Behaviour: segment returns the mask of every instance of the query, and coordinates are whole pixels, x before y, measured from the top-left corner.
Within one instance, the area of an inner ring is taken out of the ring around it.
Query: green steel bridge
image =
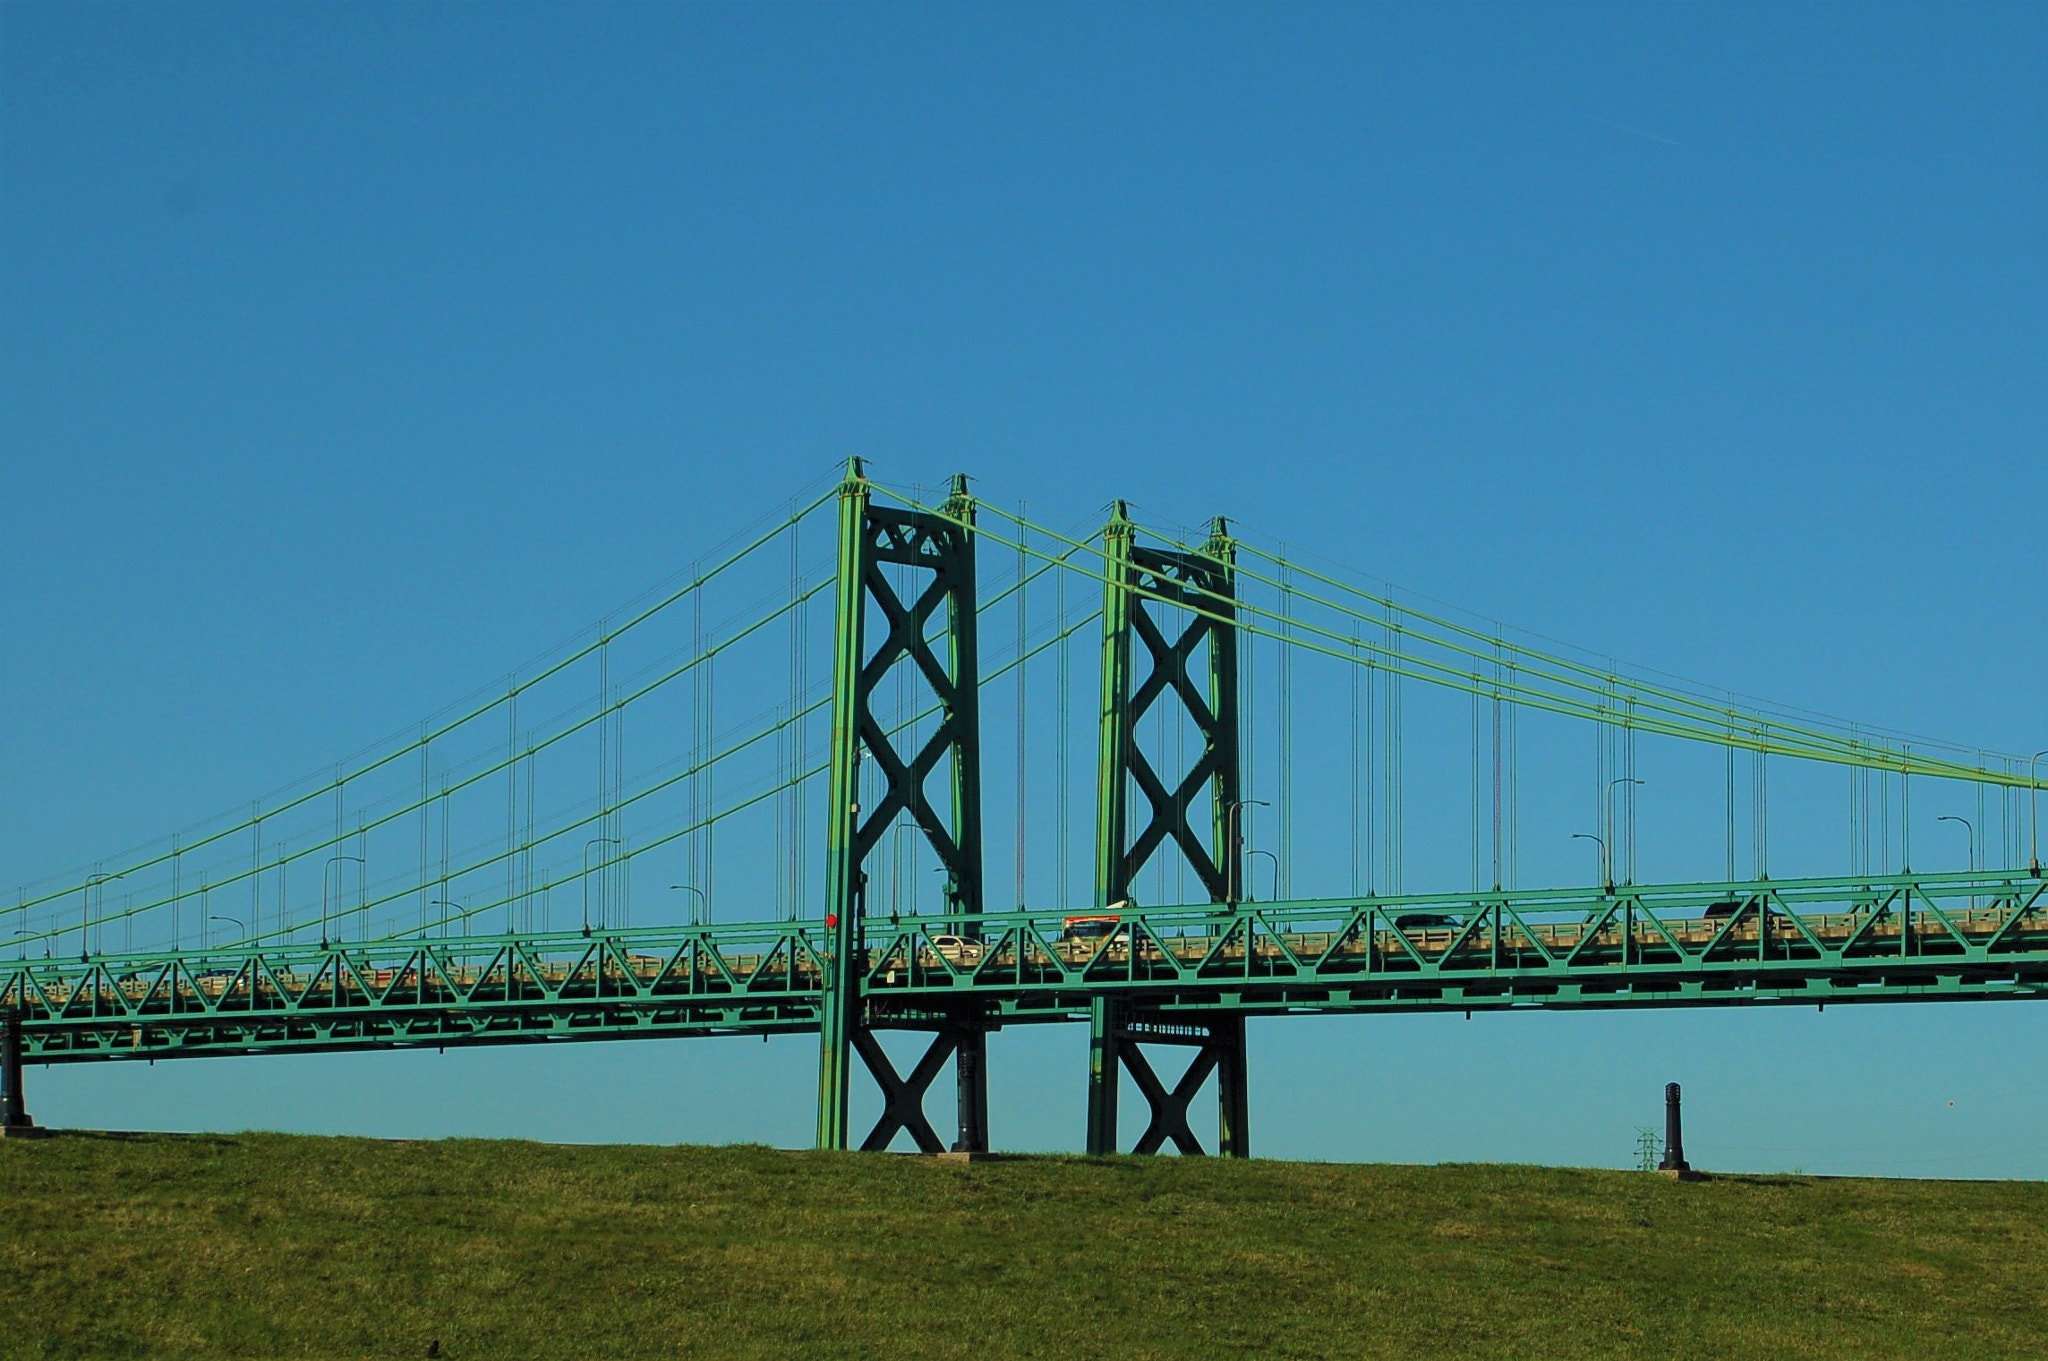
[[[1135,1151],[1205,1151],[1190,1110],[1214,1079],[1217,1152],[1249,1153],[1246,1018],[1316,1013],[2048,999],[2048,885],[2038,858],[2035,764],[1886,734],[1587,662],[1254,547],[1217,520],[1200,536],[1139,528],[1119,503],[1099,538],[1065,534],[978,502],[959,477],[941,499],[885,490],[853,463],[844,479],[627,616],[368,755],[231,817],[22,895],[0,988],[26,1062],[57,1063],[595,1039],[810,1032],[820,1035],[818,1146],[849,1148],[849,1087],[863,1068],[880,1088],[884,1113],[857,1147],[944,1149],[925,1098],[951,1064],[956,1149],[988,1147],[986,1035],[1002,1026],[1087,1023],[1087,1148],[1116,1151],[1119,1091],[1127,1074],[1150,1112]],[[1447,693],[1464,708],[1470,783],[1467,886],[1404,890],[1406,687]],[[1593,732],[1592,885],[1516,888],[1520,725],[1540,719]],[[1697,883],[1634,883],[1639,738],[1718,753],[1726,873]],[[1768,871],[1771,758],[1846,772],[1848,852],[1835,874],[1773,879]],[[985,703],[1011,697],[1015,907],[998,908],[987,859]],[[1968,794],[1969,868],[1935,873],[1908,870],[1915,785]],[[1295,805],[1312,805],[1349,846],[1348,892],[1296,897],[1293,871],[1334,876],[1327,843],[1296,854]],[[1071,807],[1075,654],[1091,672],[1094,807]],[[1299,788],[1304,746],[1348,780],[1350,804]],[[747,831],[735,892],[715,892],[717,831]],[[875,1037],[891,1029],[931,1036],[910,1073],[899,1073]],[[682,867],[652,913],[630,885],[634,865]],[[807,573],[800,527],[835,515],[831,562]],[[1092,825],[1092,885],[1068,885],[1075,812]],[[978,553],[1014,565],[1002,590],[977,590]],[[1184,1070],[1163,1078],[1147,1055],[1166,1045],[1190,1051]],[[1338,679],[1318,692],[1293,671],[1294,658],[1318,660]],[[1003,664],[983,669],[982,633],[1007,624]],[[718,665],[744,716],[719,726]],[[1273,863],[1264,901],[1245,872],[1262,855]],[[1059,873],[1035,896],[1027,870],[1054,857]],[[1257,809],[1277,817],[1277,844],[1257,846]],[[737,585],[744,607],[718,619],[720,584]],[[1738,873],[1738,810],[1749,822],[1748,873]],[[1307,744],[1292,739],[1298,709],[1316,716]],[[1274,781],[1256,798],[1261,740]],[[10,1113],[20,1119],[20,1068],[11,1064]]]

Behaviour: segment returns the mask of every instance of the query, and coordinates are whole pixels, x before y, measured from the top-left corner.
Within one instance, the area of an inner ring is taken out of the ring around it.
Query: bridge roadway
[[[992,1026],[1085,1020],[1093,998],[1113,995],[1160,1025],[1235,1015],[2048,997],[2048,881],[2024,871],[1726,884],[1705,884],[1079,911],[1116,921],[1069,931],[1070,913],[992,914],[967,927],[937,918],[866,920],[860,961],[863,1014],[870,1028],[925,1028],[968,1011]],[[817,920],[514,936],[416,939],[0,963],[0,1003],[19,1008],[30,1063],[664,1036],[801,1032],[818,1029],[831,934]]]

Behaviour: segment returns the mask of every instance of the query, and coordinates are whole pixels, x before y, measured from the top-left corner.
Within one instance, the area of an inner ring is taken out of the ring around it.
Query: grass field
[[[71,1136],[0,1143],[0,1356],[551,1357],[1541,1357],[2017,1357],[2048,1353],[2048,1185],[1738,1177],[1682,1185],[1653,1175],[1509,1166],[1357,1166],[1201,1160],[1028,1158],[961,1166],[913,1158],[795,1153],[755,1148],[570,1147],[501,1142],[393,1142],[261,1136]]]

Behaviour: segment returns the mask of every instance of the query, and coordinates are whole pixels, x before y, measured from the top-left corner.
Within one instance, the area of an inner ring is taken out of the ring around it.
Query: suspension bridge
[[[1008,1025],[1086,1023],[1086,1147],[1115,1152],[1126,1074],[1150,1117],[1134,1151],[1250,1152],[1246,1019],[1305,1014],[2048,998],[2048,900],[2038,843],[2039,763],[1841,721],[1614,664],[1434,605],[1217,520],[1198,529],[1142,524],[1119,502],[1102,528],[1054,528],[974,496],[964,476],[936,492],[886,487],[857,463],[637,604],[425,723],[240,811],[21,891],[11,908],[0,992],[8,1017],[8,1124],[25,1124],[20,1065],[556,1041],[804,1032],[819,1035],[817,1146],[943,1150],[926,1098],[951,1067],[953,1148],[987,1149],[987,1035]],[[1654,792],[1674,828],[1668,874],[1639,880],[1642,814]],[[856,1142],[848,1102],[863,1069],[881,1091],[881,1119]],[[892,1030],[928,1035],[921,1058],[900,1073],[876,1037]],[[1215,1132],[1197,1132],[1196,1097],[1214,1087]],[[1185,1068],[1154,1068],[1164,1048],[1184,1050]]]

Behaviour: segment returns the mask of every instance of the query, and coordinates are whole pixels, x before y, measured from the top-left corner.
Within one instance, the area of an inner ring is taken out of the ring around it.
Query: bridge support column
[[[1210,903],[1233,906],[1240,898],[1247,801],[1241,797],[1234,545],[1220,517],[1199,551],[1164,550],[1142,545],[1121,501],[1104,529],[1105,594],[1096,858],[1096,904],[1107,912],[1129,903],[1142,871],[1157,856],[1173,856],[1192,870]],[[1150,1154],[1170,1140],[1185,1154],[1205,1151],[1187,1122],[1188,1105],[1213,1072],[1219,1078],[1219,1153],[1248,1157],[1248,1110],[1242,1015],[1185,1020],[1135,1019],[1127,999],[1100,996],[1091,1003],[1087,1149],[1097,1156],[1117,1151],[1118,1084],[1128,1070],[1150,1104],[1151,1120],[1135,1151]],[[1167,766],[1163,749],[1148,756],[1137,739],[1141,721],[1157,705],[1191,726],[1202,744],[1190,763]],[[1139,1046],[1143,1043],[1193,1045],[1197,1054],[1171,1092],[1162,1085]]]
[[[1199,1156],[1207,1153],[1189,1120],[1193,1100],[1213,1074],[1217,1079],[1219,1110],[1217,1152],[1222,1156],[1249,1157],[1248,1109],[1243,1016],[1230,1014],[1210,1020],[1186,1021],[1126,1017],[1123,1004],[1115,999],[1097,999],[1091,1017],[1091,1040],[1088,1151],[1092,1156],[1117,1152],[1117,1085],[1123,1072],[1129,1073],[1147,1102],[1150,1118],[1132,1151],[1140,1155],[1156,1153],[1170,1141],[1182,1155]],[[1194,1048],[1195,1054],[1170,1090],[1158,1076],[1141,1045],[1167,1045]]]
[[[881,1090],[885,1108],[859,1148],[867,1152],[886,1152],[898,1133],[907,1133],[922,1153],[939,1153],[947,1149],[925,1111],[925,1097],[949,1058],[955,1063],[958,1125],[952,1152],[987,1153],[986,1031],[979,1017],[962,1016],[940,1023],[921,1058],[907,1076],[900,1076],[871,1029],[863,1025],[852,1032],[851,1043]]]
[[[1217,1069],[1219,1112],[1218,1151],[1220,1156],[1246,1158],[1250,1156],[1248,1122],[1248,1081],[1245,1038],[1245,1018],[1240,1014],[1233,1014],[1211,1022],[1211,1046],[1217,1057]]]
[[[988,1098],[986,1064],[986,1031],[978,1027],[958,1031],[955,1047],[957,1113],[957,1132],[952,1151],[966,1153],[988,1153]]]
[[[20,1014],[16,1008],[0,1008],[0,1135],[15,1137],[42,1132],[26,1111],[23,1090],[22,1036]]]
[[[1091,1156],[1114,1154],[1117,1150],[1118,1096],[1123,1063],[1121,1048],[1122,1004],[1120,999],[1098,996],[1091,1000],[1086,1149]]]
[[[909,1079],[898,1079],[870,1033],[869,961],[864,929],[866,857],[901,820],[925,837],[946,875],[944,911],[951,933],[976,941],[983,913],[974,508],[964,476],[955,478],[951,495],[938,513],[878,506],[858,460],[852,460],[840,489],[833,712],[827,824],[827,872],[817,1147],[848,1148],[848,1101],[853,1053],[858,1052],[883,1087],[887,1113],[862,1147],[883,1147],[903,1129],[923,1147],[937,1140],[922,1112],[923,1093],[946,1059],[958,1053],[960,1142],[977,1152],[986,1147],[986,1083],[982,1017],[950,1022]],[[891,732],[872,712],[871,697],[901,666],[929,693],[943,717],[916,747],[897,748],[904,734]],[[925,782],[938,769],[950,771],[950,800],[935,808]],[[944,611],[943,649],[932,647],[931,622]],[[873,802],[862,806],[864,783]]]

